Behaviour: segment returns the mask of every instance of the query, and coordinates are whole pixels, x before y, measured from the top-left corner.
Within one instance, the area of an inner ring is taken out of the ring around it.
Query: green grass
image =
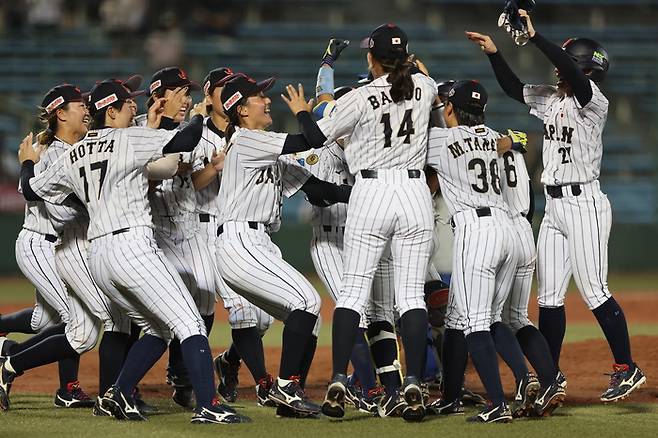
[[[574,323],[567,324],[567,329],[565,337],[565,342],[578,342],[591,339],[604,339],[604,336],[598,324],[594,323],[590,324]],[[632,336],[639,335],[658,336],[658,324],[640,324],[634,323],[629,325],[629,334]]]
[[[78,438],[103,436],[122,437],[158,438],[188,436],[203,437],[215,437],[219,435],[241,437],[305,437],[340,436],[377,437],[409,435],[419,437],[433,435],[454,438],[470,436],[503,437],[525,437],[588,436],[607,437],[654,436],[658,426],[658,405],[625,403],[613,405],[597,405],[566,407],[556,412],[556,417],[539,420],[518,420],[509,425],[488,425],[466,424],[464,416],[450,417],[429,417],[421,424],[406,424],[399,418],[377,419],[350,410],[345,420],[337,421],[326,418],[301,420],[281,419],[275,418],[273,409],[259,408],[251,404],[238,405],[240,412],[253,418],[253,423],[230,426],[208,425],[189,425],[190,414],[175,407],[167,400],[156,400],[161,412],[144,423],[127,423],[104,418],[93,418],[88,410],[63,410],[52,407],[51,397],[32,395],[17,395],[10,411],[0,415],[0,429],[5,437],[62,436],[74,436]]]

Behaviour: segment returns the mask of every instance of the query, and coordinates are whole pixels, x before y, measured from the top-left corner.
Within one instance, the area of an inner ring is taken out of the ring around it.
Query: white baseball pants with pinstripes
[[[123,233],[105,235],[91,241],[89,252],[89,265],[93,278],[109,299],[120,306],[134,322],[141,326],[145,333],[159,337],[167,341],[171,340],[173,334],[182,342],[189,337],[196,335],[206,336],[205,324],[191,295],[177,271],[157,245],[151,227],[132,227]]]
[[[343,260],[344,234],[341,230],[336,231],[336,227],[332,227],[332,231],[325,231],[322,226],[314,226],[310,252],[312,260],[317,273],[335,303],[340,290],[344,266]],[[392,257],[388,248],[379,264],[373,280],[372,297],[360,322],[360,328],[367,328],[368,323],[384,321],[394,325],[394,278]]]
[[[129,334],[131,327],[131,320],[116,303],[111,302],[94,281],[88,266],[88,254],[89,242],[83,237],[68,236],[66,231],[62,237],[61,244],[57,246],[55,254],[57,269],[67,287],[70,319],[65,328],[65,333],[72,348],[81,354],[94,348],[102,331],[110,332],[119,332]]]
[[[205,248],[208,254],[208,263],[212,263],[215,273],[213,290],[216,290],[222,301],[225,309],[228,313],[228,321],[232,329],[242,329],[246,328],[257,327],[260,333],[264,334],[273,322],[273,318],[263,310],[255,306],[231,289],[226,283],[220,274],[217,265],[215,257],[215,252],[217,236],[217,224],[213,217],[209,222],[199,223],[197,238],[201,245],[205,245]]]
[[[532,324],[528,317],[528,305],[530,297],[532,285],[532,281],[536,262],[536,254],[534,238],[532,227],[525,217],[519,215],[512,219],[515,240],[518,242],[519,254],[517,266],[513,279],[509,295],[504,305],[502,316],[502,321],[515,331]]]
[[[579,196],[573,196],[569,187],[563,187],[564,197],[555,199],[546,193],[546,212],[541,224],[537,245],[538,299],[540,307],[558,307],[564,305],[564,299],[570,278],[573,276],[583,299],[590,310],[597,308],[611,297],[607,283],[608,261],[608,242],[610,234],[612,219],[611,205],[607,197],[600,189],[598,180],[587,184],[581,184],[582,192]]]
[[[296,309],[319,315],[321,304],[320,296],[308,280],[282,258],[280,250],[271,240],[262,224],[257,224],[257,229],[253,229],[245,222],[228,222],[223,224],[223,232],[216,240],[216,254],[219,270],[223,278],[232,289],[252,303],[277,319],[285,322],[289,314]]]
[[[34,309],[31,321],[31,328],[37,332],[47,327],[61,323],[67,323],[69,319],[68,297],[66,291],[66,287],[57,271],[55,260],[55,244],[45,240],[45,235],[28,230],[22,229],[18,236],[15,246],[16,261],[21,271],[28,280],[35,286],[36,292]]]
[[[378,178],[364,179],[358,173],[348,206],[344,246],[344,267],[343,282],[336,306],[351,309],[363,315],[370,301],[373,281],[380,260],[389,244],[393,260],[395,307],[401,316],[409,310],[426,308],[424,297],[424,286],[431,249],[434,225],[431,196],[422,171],[420,178],[409,178],[406,170],[378,170]]]
[[[518,244],[513,226],[507,212],[491,207],[491,216],[478,217],[475,208],[456,213],[453,217],[455,238],[453,248],[453,266],[448,307],[446,317],[446,328],[463,330],[465,335],[480,331],[489,331],[492,324],[501,321],[503,306],[508,296],[518,262]]]

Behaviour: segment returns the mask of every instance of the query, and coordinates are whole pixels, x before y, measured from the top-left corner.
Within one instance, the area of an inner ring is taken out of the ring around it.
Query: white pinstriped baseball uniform
[[[245,129],[238,127],[230,140],[217,201],[221,231],[218,237],[216,252],[220,273],[232,289],[277,319],[284,321],[293,310],[302,310],[318,316],[322,300],[309,281],[282,258],[280,250],[271,240],[269,234],[280,228],[282,196],[290,197],[297,192],[310,177],[310,173],[291,158],[280,157],[287,134]]]
[[[148,187],[146,164],[162,156],[162,148],[177,132],[136,127],[121,129],[109,128],[89,131],[83,139],[72,146],[44,172],[30,181],[34,192],[49,203],[62,204],[72,192],[86,205],[90,218],[88,237],[91,242],[89,249],[89,263],[92,277],[113,302],[117,303],[146,333],[168,340],[173,334],[182,341],[193,335],[206,335],[205,326],[192,298],[175,269],[157,246],[153,234],[149,204],[146,195]]]
[[[312,260],[317,273],[335,303],[340,292],[344,263],[343,253],[345,224],[347,217],[347,204],[337,203],[327,207],[313,206],[311,222],[313,229],[313,236],[310,247]],[[325,147],[296,154],[297,160],[316,178],[339,185],[343,184],[354,185],[354,176],[350,174],[342,147],[337,142]],[[371,301],[361,319],[360,326],[365,329],[368,323],[382,321],[394,324],[394,280],[392,258],[389,247],[380,261],[373,280],[373,293]]]
[[[502,195],[507,205],[519,251],[516,270],[509,294],[504,306],[501,320],[515,331],[532,324],[528,317],[528,304],[530,297],[536,260],[536,252],[533,232],[530,222],[526,219],[530,206],[530,179],[523,154],[517,151],[510,150],[504,153],[499,159],[499,165]]]
[[[208,249],[210,255],[207,262],[212,263],[217,271],[215,278],[215,289],[221,298],[228,313],[228,321],[233,329],[239,329],[257,327],[261,333],[265,332],[273,322],[273,318],[261,309],[252,304],[229,287],[219,273],[214,255],[216,245],[219,209],[217,203],[217,199],[221,181],[221,172],[208,186],[196,192],[196,202],[194,219],[197,223],[197,237]],[[207,117],[204,121],[204,125],[200,141],[195,150],[194,155],[193,172],[200,171],[212,160],[213,153],[223,151],[225,147],[224,133],[213,124],[211,118]]]
[[[26,202],[25,215],[23,226],[17,238],[15,246],[15,252],[17,264],[22,273],[35,287],[35,304],[31,320],[31,329],[37,332],[47,327],[61,322],[67,323],[69,319],[68,299],[65,286],[57,270],[55,262],[55,244],[58,239],[43,202]],[[43,163],[39,162],[34,165],[35,175],[44,170]]]
[[[518,251],[507,207],[501,193],[498,164],[497,143],[500,134],[483,125],[473,127],[461,126],[450,128],[431,128],[428,149],[428,164],[437,170],[441,190],[447,204],[454,227],[453,266],[449,301],[446,319],[446,328],[463,330],[466,335],[479,331],[488,331],[491,324],[501,320],[502,307],[507,297],[517,262]]]
[[[555,87],[546,85],[524,85],[524,100],[530,108],[530,113],[544,122],[543,162],[544,168],[541,179],[545,186],[562,186],[554,189],[562,193],[562,197],[556,199],[546,191],[546,208],[537,243],[538,263],[539,304],[543,307],[562,307],[569,280],[572,274],[588,308],[594,309],[610,298],[607,282],[608,258],[608,242],[612,219],[610,202],[600,188],[599,177],[603,149],[602,134],[608,111],[608,101],[596,84],[591,80],[592,99],[583,108],[574,96],[562,96]]]
[[[318,125],[327,138],[326,145],[348,135],[350,139],[345,149],[346,161],[356,180],[348,206],[345,236],[345,254],[343,283],[336,306],[351,309],[363,315],[369,300],[374,275],[385,248],[390,243],[394,266],[395,304],[401,316],[408,310],[425,308],[423,287],[430,255],[433,224],[431,197],[422,170],[426,164],[427,136],[431,106],[438,92],[434,80],[421,74],[413,74],[414,87],[412,99],[393,104],[387,74],[339,98],[330,114],[319,121]],[[364,178],[361,171],[376,170],[376,178]]]
[[[55,251],[55,259],[58,272],[66,285],[70,317],[65,329],[65,333],[71,347],[79,353],[85,352],[95,347],[102,328],[107,331],[130,333],[131,322],[118,306],[110,301],[92,279],[87,262],[87,250],[89,245],[86,234],[89,223],[88,214],[82,206],[67,206],[44,203],[55,233],[61,237]],[[39,162],[44,170],[50,165],[71,146],[59,140],[55,139],[42,154]]]

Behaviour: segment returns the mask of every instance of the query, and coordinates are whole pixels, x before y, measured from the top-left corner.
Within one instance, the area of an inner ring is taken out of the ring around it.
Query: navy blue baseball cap
[[[48,114],[52,114],[56,110],[67,103],[72,102],[84,102],[84,97],[80,89],[73,85],[64,83],[66,84],[61,84],[54,87],[45,95],[42,101],[41,106]]]
[[[124,102],[129,99],[143,94],[143,91],[131,91],[124,85],[124,81],[113,79],[109,79],[97,83],[92,89],[89,96],[89,109],[92,114],[102,110],[111,104],[117,102]]]
[[[148,92],[148,94],[152,96],[156,91],[163,88],[166,89],[174,89],[180,87],[188,87],[190,91],[198,90],[202,89],[199,84],[189,79],[185,71],[178,67],[166,67],[156,72],[152,77]]]
[[[448,94],[448,101],[458,108],[468,113],[475,115],[479,115],[484,114],[488,98],[487,92],[483,85],[477,81],[473,80],[463,80],[455,82]]]
[[[237,73],[223,79],[218,85],[223,86],[221,97],[224,110],[228,112],[236,109],[239,101],[243,98],[256,95],[261,92],[265,92],[271,88],[275,82],[275,78],[269,78],[259,82],[243,73]]]
[[[383,24],[378,27],[372,32],[370,36],[361,41],[360,47],[369,50],[377,59],[406,59],[408,56],[408,39],[406,33],[400,28],[394,24]]]
[[[235,73],[228,67],[221,67],[210,71],[204,79],[203,84],[203,89],[205,94],[210,95],[212,94],[214,89],[218,86],[220,86],[220,82],[227,78]]]

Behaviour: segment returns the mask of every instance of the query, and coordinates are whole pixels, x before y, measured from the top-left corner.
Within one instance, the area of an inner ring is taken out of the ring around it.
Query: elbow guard
[[[313,113],[318,120],[322,119],[322,118],[330,116],[335,108],[335,101],[323,101],[314,106]]]

